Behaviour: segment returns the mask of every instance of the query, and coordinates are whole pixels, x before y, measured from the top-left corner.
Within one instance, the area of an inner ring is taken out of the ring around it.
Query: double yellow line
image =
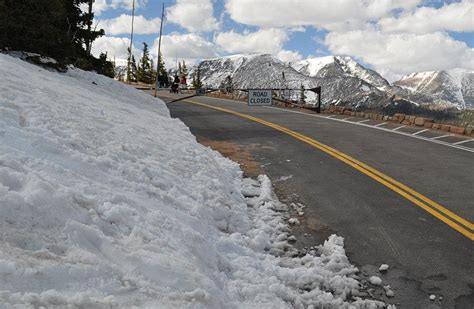
[[[311,138],[282,126],[276,124],[250,115],[241,113],[220,107],[215,106],[202,103],[187,99],[186,102],[231,114],[262,124],[289,135],[326,153],[343,162],[387,187],[423,209],[469,239],[474,241],[474,224],[456,214],[434,201],[392,178],[360,161],[329,146],[319,142]]]

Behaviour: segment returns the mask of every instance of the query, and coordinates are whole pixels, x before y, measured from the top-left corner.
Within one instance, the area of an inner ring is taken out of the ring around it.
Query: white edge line
[[[355,118],[353,117],[349,117],[341,120],[346,121],[349,119]]]
[[[373,126],[375,127],[379,127],[383,125],[387,124],[387,122],[382,122],[384,123],[381,123]]]
[[[346,121],[342,121],[341,119],[333,118],[329,120],[342,122],[348,124],[357,125],[384,131],[406,136],[417,139],[441,145],[447,146],[449,147],[474,153],[474,148],[466,147],[458,145],[455,145],[451,143],[435,140],[429,138],[400,131],[396,131],[382,127],[376,127],[362,123],[358,122]],[[320,115],[304,113],[276,107],[270,106],[265,106],[265,108],[277,109],[278,110],[305,115],[307,116],[320,118],[325,119],[329,118]]]
[[[425,129],[418,131],[412,134],[413,135],[417,135],[424,132],[429,131],[429,129]]]
[[[472,141],[474,141],[474,139],[466,139],[468,140],[464,140],[459,142],[453,143],[453,145],[457,145]]]
[[[430,139],[435,140],[440,139],[445,137],[454,136],[454,134],[445,134],[447,135],[443,135],[430,138]]]
[[[403,126],[400,126],[392,130],[392,131],[396,131],[402,128],[406,127],[406,125],[401,125]]]
[[[362,123],[370,121],[372,119],[367,119],[365,120],[355,122],[357,123]]]
[[[335,115],[329,115],[331,116],[322,117],[325,118],[332,118],[337,116]]]

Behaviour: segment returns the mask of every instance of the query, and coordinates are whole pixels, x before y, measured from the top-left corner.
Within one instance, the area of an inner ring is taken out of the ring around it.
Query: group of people
[[[171,84],[171,87],[170,92],[177,93],[178,93],[180,89],[186,89],[187,87],[187,81],[186,76],[182,75],[180,78],[178,75],[175,75]]]

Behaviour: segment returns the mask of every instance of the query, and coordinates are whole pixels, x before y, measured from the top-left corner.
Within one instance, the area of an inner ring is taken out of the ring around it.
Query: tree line
[[[90,10],[86,12],[81,10],[81,6],[92,7],[92,0],[0,0],[0,50],[15,50],[35,53],[56,59],[60,67],[64,68],[70,64],[85,70],[94,70],[101,74],[114,77],[114,64],[107,60],[107,54],[101,54],[97,59],[89,53],[93,41],[105,34],[104,29],[92,29],[94,15]]]
[[[143,47],[142,54],[141,58],[137,62],[134,55],[131,55],[130,64],[130,70],[124,69],[118,73],[117,78],[121,81],[139,82],[147,84],[155,83],[158,73],[158,81],[162,87],[168,87],[169,84],[168,75],[162,55],[160,54],[158,68],[158,72],[156,69],[153,58],[150,57],[149,47],[147,43],[143,42]],[[127,50],[130,56],[130,49]]]

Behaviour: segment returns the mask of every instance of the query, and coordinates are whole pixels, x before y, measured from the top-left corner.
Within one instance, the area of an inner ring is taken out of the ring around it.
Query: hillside
[[[251,87],[270,88],[291,88],[298,89],[302,85],[308,88],[318,86],[322,86],[322,104],[334,104],[365,108],[380,108],[390,105],[396,106],[397,104],[423,106],[434,109],[447,108],[456,108],[460,109],[473,107],[474,87],[474,73],[460,70],[433,73],[429,78],[427,73],[416,73],[406,76],[401,80],[391,84],[378,73],[365,67],[349,57],[332,56],[311,58],[286,64],[269,55],[261,54],[227,56],[203,61],[199,64],[202,80],[206,85],[218,88],[228,75],[233,77],[234,88],[247,88]],[[308,100],[314,102],[315,96],[309,95]],[[292,97],[298,100],[298,94],[296,90]],[[195,72],[197,65],[189,73]]]
[[[410,91],[410,98],[415,101],[425,104],[429,104],[436,107],[442,108],[454,106],[459,109],[470,108],[474,108],[474,72],[459,69],[442,71],[420,72],[414,73],[404,76],[393,84],[406,89]]]
[[[291,88],[296,89],[292,95],[293,99],[298,99],[299,93],[298,89],[303,85],[306,89],[322,85],[322,104],[337,104],[370,107],[385,105],[391,102],[390,97],[394,95],[383,90],[390,87],[388,82],[375,72],[364,68],[349,58],[333,57],[315,58],[288,65],[268,54],[252,54],[250,55],[237,55],[207,60],[200,63],[199,67],[203,83],[212,87],[219,87],[228,75],[232,76],[234,88]],[[309,92],[306,99],[310,102],[316,102],[316,96]],[[197,66],[192,69],[191,74],[197,70]]]
[[[162,101],[106,77],[76,69],[63,73],[46,70],[0,53],[0,93],[0,226],[2,246],[0,254],[0,303],[7,308],[244,308],[293,308],[297,307],[382,308],[383,303],[359,298],[360,283],[357,278],[357,268],[351,265],[345,253],[342,238],[334,235],[312,253],[300,255],[288,242],[291,231],[287,223],[287,207],[275,198],[269,178],[261,174],[256,180],[244,178],[238,165],[199,143],[181,121],[170,117],[168,109]]]

